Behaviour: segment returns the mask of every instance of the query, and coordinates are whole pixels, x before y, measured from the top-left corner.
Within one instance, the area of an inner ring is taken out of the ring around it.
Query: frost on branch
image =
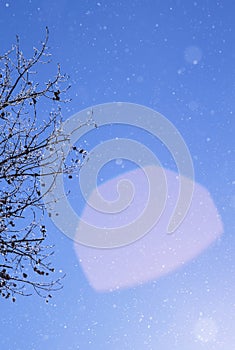
[[[64,97],[69,87],[67,83],[68,77],[62,73],[58,64],[55,76],[44,83],[39,83],[39,70],[43,72],[45,65],[50,64],[50,57],[47,46],[48,38],[48,28],[45,39],[40,48],[34,48],[31,58],[26,58],[21,50],[18,36],[14,46],[7,52],[0,57],[0,293],[2,297],[11,299],[15,301],[16,294],[29,295],[34,291],[47,298],[51,296],[51,290],[61,289],[61,278],[52,277],[54,269],[50,264],[50,258],[53,253],[52,247],[45,245],[46,228],[43,223],[44,207],[40,190],[40,162],[47,161],[43,157],[44,152],[53,142],[58,142],[58,133],[60,132],[59,140],[62,141],[67,136],[60,133],[61,120],[61,103],[69,102]],[[70,174],[78,162],[74,162],[71,167],[64,164],[61,170]],[[52,111],[45,116],[45,106]]]

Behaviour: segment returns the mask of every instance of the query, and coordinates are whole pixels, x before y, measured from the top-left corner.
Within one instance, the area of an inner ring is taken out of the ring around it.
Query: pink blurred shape
[[[178,174],[164,168],[168,187],[168,196],[165,209],[154,227],[143,237],[131,244],[118,248],[107,249],[93,248],[74,243],[76,253],[85,274],[91,286],[98,291],[111,291],[117,289],[132,287],[158,278],[182,266],[197,256],[221,235],[223,231],[222,223],[218,212],[208,191],[200,185],[196,183],[190,208],[183,222],[173,234],[167,234],[167,227],[177,199],[179,189]],[[99,213],[86,204],[81,219],[100,227],[115,227],[125,225],[134,220],[136,216],[141,215],[141,210],[147,205],[148,195],[148,183],[142,170],[138,169],[121,175],[101,185],[98,189],[103,196],[109,200],[115,199],[115,188],[118,181],[122,179],[127,179],[131,180],[135,188],[134,198],[127,209],[117,214]],[[79,237],[80,227],[78,227],[75,237]]]

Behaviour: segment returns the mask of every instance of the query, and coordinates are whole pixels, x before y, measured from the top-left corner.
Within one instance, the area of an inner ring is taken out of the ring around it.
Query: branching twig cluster
[[[0,293],[3,297],[15,299],[15,294],[30,295],[27,287],[31,286],[37,293],[46,297],[50,297],[51,290],[61,288],[60,279],[51,279],[50,274],[55,271],[47,260],[52,253],[52,247],[43,246],[46,235],[46,228],[43,224],[43,212],[44,208],[40,188],[40,164],[43,159],[44,150],[51,145],[53,139],[57,142],[57,137],[61,122],[60,102],[68,102],[62,98],[68,89],[67,82],[67,76],[62,74],[59,65],[55,76],[52,80],[48,80],[43,86],[34,81],[37,77],[36,69],[49,62],[49,57],[47,45],[48,39],[48,28],[45,40],[42,44],[40,49],[35,48],[31,58],[26,58],[21,51],[18,37],[15,45],[0,58]],[[47,119],[39,122],[38,115],[43,102],[52,102],[52,111]],[[72,168],[68,166],[65,170],[70,173]],[[80,162],[76,159],[76,164],[80,166]]]

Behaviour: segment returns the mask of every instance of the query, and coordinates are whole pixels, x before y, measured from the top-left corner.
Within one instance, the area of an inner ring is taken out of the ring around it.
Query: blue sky
[[[60,62],[63,71],[69,74],[72,86],[70,90],[71,103],[63,108],[64,119],[85,108],[106,102],[123,101],[145,105],[163,114],[177,127],[188,146],[194,163],[195,180],[208,190],[221,217],[224,228],[223,236],[200,255],[180,269],[158,279],[139,286],[110,293],[97,293],[89,284],[75,253],[72,241],[65,236],[47,218],[50,234],[48,240],[56,245],[53,259],[56,269],[67,273],[63,290],[56,293],[48,304],[36,296],[21,298],[14,304],[1,300],[1,331],[0,348],[6,350],[73,349],[115,349],[166,349],[187,350],[212,349],[219,350],[232,348],[235,342],[234,309],[235,271],[234,258],[235,242],[234,235],[235,187],[234,134],[235,86],[234,1],[179,1],[138,0],[128,1],[78,1],[72,0],[44,1],[4,1],[0,0],[0,25],[1,29],[0,48],[1,54],[15,42],[15,35],[19,34],[25,54],[30,55],[34,47],[44,38],[46,25],[50,31],[49,44],[52,55],[52,63],[39,78],[43,82],[55,72],[55,63]],[[174,162],[166,151],[160,151],[161,147],[146,135],[135,130],[134,136],[156,151],[165,167],[175,170]],[[118,126],[110,131],[106,128],[94,135],[87,136],[87,146],[90,150],[96,144],[115,135],[123,137],[131,132]],[[113,166],[103,176],[112,176],[119,170]],[[79,202],[77,210],[83,210]]]

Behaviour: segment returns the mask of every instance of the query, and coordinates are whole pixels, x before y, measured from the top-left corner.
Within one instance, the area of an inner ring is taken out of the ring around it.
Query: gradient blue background
[[[53,261],[57,269],[67,273],[63,290],[55,294],[52,300],[47,304],[37,296],[20,298],[13,304],[1,299],[0,348],[4,350],[75,349],[89,350],[130,349],[192,350],[207,349],[223,350],[232,349],[235,343],[235,265],[234,260],[235,246],[234,231],[235,197],[234,119],[235,107],[235,73],[234,16],[235,6],[232,0],[222,1],[159,1],[155,0],[125,1],[74,1],[34,1],[18,0],[5,2],[0,0],[0,48],[1,54],[13,44],[17,33],[20,37],[24,51],[28,55],[44,36],[46,25],[50,31],[49,44],[53,62],[61,62],[62,70],[70,75],[72,86],[70,92],[73,101],[63,109],[64,119],[90,105],[114,101],[123,101],[141,104],[155,109],[167,117],[179,130],[187,143],[194,162],[196,180],[210,191],[224,224],[224,236],[196,259],[181,269],[158,280],[136,288],[108,294],[99,294],[92,290],[84,276],[74,252],[72,241],[59,232],[48,219],[49,236],[48,241],[55,243],[55,255]],[[193,56],[188,63],[187,49],[194,45],[202,57]],[[202,334],[205,340],[214,327],[218,330],[215,339],[205,342],[196,336]],[[40,78],[42,82],[56,71],[52,63]],[[194,331],[200,319],[209,320],[204,330]],[[165,154],[161,162],[174,170],[174,165]],[[94,139],[88,139],[88,148],[94,143]],[[104,132],[99,136],[104,139],[108,136]]]

